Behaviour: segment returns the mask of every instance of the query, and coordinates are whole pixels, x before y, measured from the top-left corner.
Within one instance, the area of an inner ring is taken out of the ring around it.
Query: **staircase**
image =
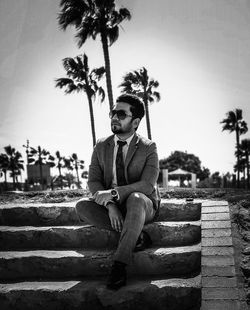
[[[134,254],[133,263],[128,270],[128,285],[116,291],[106,289],[106,278],[112,262],[112,255],[119,239],[116,233],[103,230],[101,231],[92,226],[81,224],[75,212],[74,203],[0,205],[0,310],[59,309],[113,309],[196,310],[200,309],[201,297],[201,279],[200,275],[201,265],[201,225],[200,221],[201,209],[201,203],[187,203],[183,200],[163,200],[161,210],[157,222],[146,225],[145,229],[151,236],[153,243],[152,248]]]

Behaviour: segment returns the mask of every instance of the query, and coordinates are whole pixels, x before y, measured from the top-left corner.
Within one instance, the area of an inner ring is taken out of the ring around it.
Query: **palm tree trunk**
[[[86,76],[85,80],[87,91],[87,95],[89,106],[90,119],[91,125],[92,135],[93,143],[93,147],[95,146],[96,142],[95,125],[94,119],[93,106],[92,101],[89,90],[89,86],[87,77]]]
[[[4,187],[6,191],[7,189],[7,171],[3,171],[4,173],[4,182],[5,186]]]
[[[248,151],[246,155],[246,160],[247,174],[247,189],[250,189],[250,173],[249,168],[250,170],[249,163],[249,156]]]
[[[43,164],[39,163],[40,177],[40,181],[42,186],[42,190],[44,190],[43,174],[42,169],[42,165]]]
[[[144,98],[145,111],[146,117],[147,130],[148,136],[149,139],[152,140],[151,131],[150,122],[149,113],[148,102],[146,98]]]
[[[107,37],[105,33],[103,31],[101,34],[101,40],[103,49],[105,66],[106,76],[106,82],[107,90],[109,101],[110,110],[112,110],[113,106],[113,96],[112,89],[111,74],[110,59],[109,54]]]
[[[63,183],[61,171],[61,167],[58,167],[60,179],[60,184],[62,190],[63,188]]]
[[[75,168],[77,177],[78,189],[82,188],[80,186],[79,174],[78,172],[78,168],[76,165]]]
[[[240,175],[239,160],[239,129],[237,126],[236,131],[236,142],[237,158],[237,188],[241,187],[240,186]]]

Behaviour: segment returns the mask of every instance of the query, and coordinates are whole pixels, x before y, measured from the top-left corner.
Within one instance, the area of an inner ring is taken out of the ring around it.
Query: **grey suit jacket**
[[[123,203],[132,192],[139,192],[143,193],[151,199],[157,212],[160,204],[160,196],[156,184],[159,172],[159,163],[156,144],[152,141],[135,134],[129,146],[125,162],[125,176],[127,183],[127,185],[116,187],[120,197],[120,203]],[[92,194],[99,190],[104,190],[112,188],[112,174],[114,145],[114,135],[111,136],[98,140],[93,152],[89,169],[89,176],[88,183],[89,189]]]

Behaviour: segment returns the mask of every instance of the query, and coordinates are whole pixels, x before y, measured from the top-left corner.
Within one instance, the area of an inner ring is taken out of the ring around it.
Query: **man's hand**
[[[101,190],[103,191],[98,191],[93,195],[92,199],[98,204],[106,206],[106,205],[108,202],[108,201],[112,200],[111,191],[112,190]]]
[[[107,206],[109,212],[109,216],[112,228],[118,232],[120,232],[122,231],[123,223],[123,219],[122,215],[120,211],[116,205],[112,203],[109,203]]]

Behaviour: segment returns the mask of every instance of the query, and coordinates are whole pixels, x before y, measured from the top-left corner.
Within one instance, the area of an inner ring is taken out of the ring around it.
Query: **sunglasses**
[[[118,116],[116,117],[120,120],[124,120],[127,117],[133,117],[133,115],[130,115],[125,112],[127,111],[121,110],[112,110],[111,112],[110,110],[109,116],[111,120],[116,114]]]

